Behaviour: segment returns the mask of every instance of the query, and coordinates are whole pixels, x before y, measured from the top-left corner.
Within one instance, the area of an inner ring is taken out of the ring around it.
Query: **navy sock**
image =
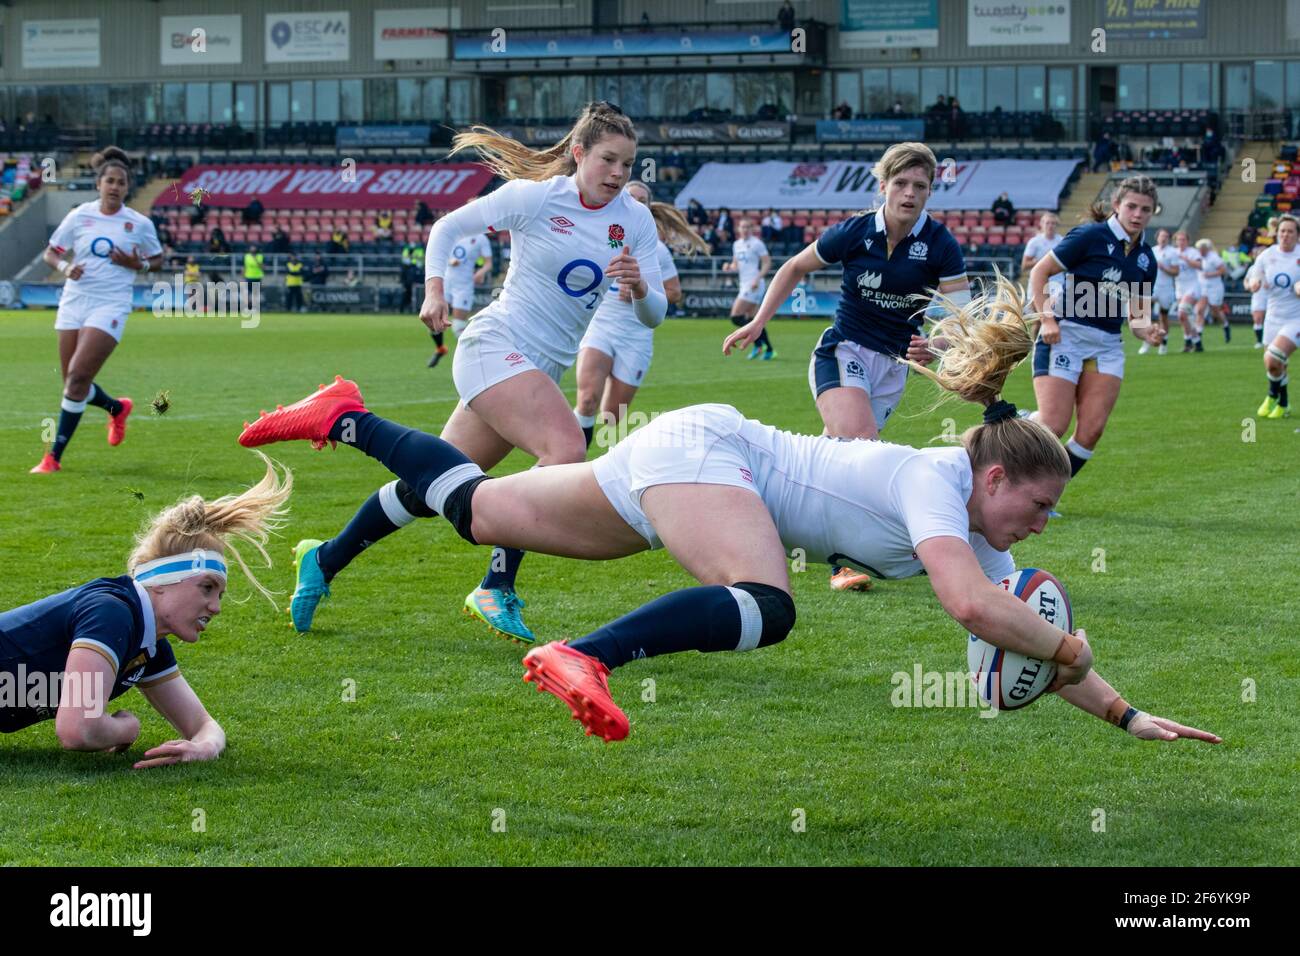
[[[1256,342],[1262,344],[1263,340],[1263,327],[1255,327],[1253,331],[1254,331]]]
[[[56,435],[49,452],[56,460],[60,460],[66,447],[77,427],[86,407],[86,400],[74,401],[65,395],[62,400],[61,409]]]
[[[594,431],[595,425],[583,426],[582,429],[584,435],[586,446],[589,449],[594,438]]]
[[[1282,407],[1289,407],[1288,384],[1280,383],[1279,386],[1279,405]]]
[[[766,351],[772,351],[772,346],[765,327],[763,330],[755,341],[754,345],[763,347]]]
[[[520,565],[526,552],[518,549],[497,547],[493,550],[488,570],[479,587],[486,589],[513,589]]]
[[[1278,398],[1281,386],[1280,380],[1275,380],[1271,378],[1268,378],[1269,397],[1274,399]]]
[[[370,412],[349,412],[339,417],[330,430],[329,438],[355,447],[381,463],[399,478],[413,486],[420,500],[424,500],[429,486],[442,474],[459,465],[471,464],[470,459],[449,443],[435,436],[388,421]]]
[[[571,643],[573,649],[596,658],[612,669],[634,659],[692,650],[706,652],[736,649],[741,637],[741,613],[736,599],[726,586],[712,585],[683,589],[664,595]]]
[[[119,415],[122,409],[122,403],[109,395],[96,383],[92,383],[90,392],[85,400],[90,404],[105,409],[110,416]]]
[[[435,333],[431,333],[432,338],[438,347],[441,348],[444,346],[444,333],[437,332]]]
[[[1082,458],[1076,455],[1067,448],[1067,453],[1071,467],[1071,477],[1074,477],[1086,464],[1088,459]]]
[[[380,492],[375,492],[365,502],[341,532],[320,546],[316,553],[320,567],[327,582],[331,580],[366,548],[400,528],[386,514],[382,504]]]

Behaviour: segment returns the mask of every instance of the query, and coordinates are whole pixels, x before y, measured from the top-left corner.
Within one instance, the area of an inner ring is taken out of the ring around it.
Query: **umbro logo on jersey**
[[[575,224],[568,219],[562,216],[551,217],[550,221],[563,228],[572,228]]]
[[[746,481],[752,484],[753,480],[752,472],[748,468],[741,467],[739,470],[741,477]]]

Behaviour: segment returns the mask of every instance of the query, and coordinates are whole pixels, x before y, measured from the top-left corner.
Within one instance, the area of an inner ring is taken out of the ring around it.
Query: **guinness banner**
[[[700,143],[760,143],[789,142],[791,137],[791,124],[781,121],[758,121],[754,122],[699,123],[671,122],[638,124],[639,141],[644,144]],[[569,131],[569,127],[551,126],[496,126],[499,131],[527,145],[540,146],[551,145],[561,140]]]

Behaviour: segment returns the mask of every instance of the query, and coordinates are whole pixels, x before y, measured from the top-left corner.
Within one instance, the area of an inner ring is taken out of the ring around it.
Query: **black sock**
[[[1067,454],[1069,458],[1071,466],[1071,477],[1077,475],[1082,468],[1086,465],[1088,459],[1080,457],[1075,454],[1067,448]]]
[[[440,438],[387,420],[368,412],[349,412],[340,416],[330,430],[329,438],[357,448],[381,463],[393,473],[413,487],[420,501],[426,500],[430,485],[447,472],[467,465],[466,474],[477,469],[463,453]]]
[[[442,348],[444,344],[444,333],[440,332],[433,332],[431,335],[434,341],[439,348]]]
[[[582,430],[584,435],[586,447],[590,449],[594,436],[594,425],[582,426]]]
[[[479,587],[486,589],[494,589],[513,590],[518,571],[525,552],[518,549],[497,547],[493,550],[488,570]]]
[[[664,595],[571,643],[573,649],[596,658],[612,669],[630,660],[690,650],[707,651],[736,650],[741,638],[742,622],[739,603],[728,587],[718,585],[687,588]]]
[[[56,435],[49,452],[56,460],[60,460],[66,447],[77,427],[86,406],[86,400],[74,401],[65,395],[62,400],[61,409]]]
[[[386,513],[381,500],[381,492],[376,492],[368,498],[341,532],[320,546],[316,553],[320,567],[327,583],[331,580],[366,548],[402,527],[391,520]]]
[[[117,416],[122,410],[122,403],[108,395],[97,383],[92,383],[91,388],[86,400],[89,404],[105,409],[110,416]]]
[[[1288,384],[1284,383],[1279,383],[1279,398],[1278,402],[1280,407],[1289,407]]]
[[[1280,380],[1274,380],[1272,377],[1268,378],[1269,397],[1274,399],[1278,398],[1280,392],[1281,384]]]
[[[755,346],[761,346],[767,351],[773,351],[772,346],[765,327],[755,341]]]
[[[1255,327],[1253,331],[1254,331],[1256,342],[1262,344],[1263,340],[1263,327]]]

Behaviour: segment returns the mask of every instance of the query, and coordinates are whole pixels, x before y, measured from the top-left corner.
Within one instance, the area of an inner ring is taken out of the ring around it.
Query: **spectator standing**
[[[303,296],[303,281],[304,265],[296,254],[290,253],[285,266],[286,274],[285,284],[286,288],[286,310],[292,312],[307,312]]]
[[[343,231],[339,228],[335,228],[332,232],[327,251],[331,254],[345,254],[349,251],[350,245],[349,239]]]
[[[795,11],[789,0],[784,0],[783,4],[778,11],[777,20],[778,25],[781,30],[788,33],[794,29],[796,16]]]
[[[259,224],[264,210],[264,206],[258,197],[254,197],[250,203],[242,210],[241,217],[242,224]]]

